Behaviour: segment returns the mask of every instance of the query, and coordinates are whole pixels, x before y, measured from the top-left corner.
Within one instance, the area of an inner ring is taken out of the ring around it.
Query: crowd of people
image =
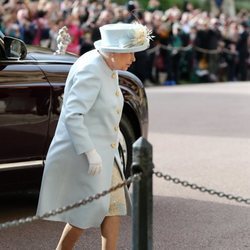
[[[144,83],[148,81],[154,84],[172,85],[189,82],[242,81],[250,80],[250,37],[249,33],[250,27],[250,13],[247,9],[239,11],[234,17],[221,12],[215,16],[210,12],[192,7],[192,3],[184,0],[184,6],[174,6],[168,9],[162,9],[159,0],[149,0],[147,8],[143,9],[137,0],[129,1],[125,5],[120,5],[109,0],[9,0],[3,0],[0,9],[1,16],[0,27],[4,34],[22,39],[27,44],[38,45],[56,50],[58,32],[63,26],[67,26],[71,39],[67,51],[80,55],[92,49],[94,42],[100,38],[99,27],[105,24],[122,22],[127,23],[138,22],[146,26],[151,30],[154,37],[148,50],[136,54],[136,61],[129,70],[138,76]]]

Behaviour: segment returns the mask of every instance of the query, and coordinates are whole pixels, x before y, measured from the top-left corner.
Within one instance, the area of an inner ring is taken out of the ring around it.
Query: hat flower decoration
[[[135,28],[136,29],[132,30],[131,39],[126,43],[128,44],[124,44],[124,47],[129,48],[135,46],[141,46],[145,43],[148,43],[149,45],[150,40],[153,40],[152,31],[147,28],[147,26],[141,24],[136,22],[135,24],[134,22]]]

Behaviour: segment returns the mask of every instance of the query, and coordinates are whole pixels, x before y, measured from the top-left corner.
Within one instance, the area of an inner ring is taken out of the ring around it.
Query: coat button
[[[116,146],[116,143],[112,143],[111,146],[113,148],[117,147]]]
[[[118,127],[116,126],[115,125],[114,129],[117,133],[118,130]]]
[[[116,73],[114,71],[111,76],[114,80],[116,77]]]
[[[115,93],[116,96],[119,96],[120,95],[118,89]]]
[[[116,109],[117,114],[119,115],[121,112],[121,110],[120,109]]]

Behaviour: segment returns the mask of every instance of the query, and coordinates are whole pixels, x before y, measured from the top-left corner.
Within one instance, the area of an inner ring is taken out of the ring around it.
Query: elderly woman
[[[109,24],[100,27],[101,40],[95,42],[95,49],[81,56],[71,68],[66,82],[63,105],[56,131],[47,155],[38,205],[37,214],[41,215],[48,211],[74,203],[79,200],[105,190],[118,183],[124,178],[118,152],[118,142],[119,126],[123,105],[123,97],[119,87],[117,70],[126,70],[135,60],[134,53],[149,48],[150,33],[145,26],[138,24]],[[85,229],[92,227],[101,227],[102,241],[102,249],[112,250],[116,248],[119,231],[120,216],[129,214],[131,205],[127,188],[122,188],[91,203],[47,218],[54,221],[64,221],[66,225],[58,244],[57,249],[72,249],[78,239]]]

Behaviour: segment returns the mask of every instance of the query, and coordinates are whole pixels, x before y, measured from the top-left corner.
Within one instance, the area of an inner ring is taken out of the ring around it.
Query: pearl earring
[[[111,60],[114,64],[115,63],[115,59],[112,53]]]

